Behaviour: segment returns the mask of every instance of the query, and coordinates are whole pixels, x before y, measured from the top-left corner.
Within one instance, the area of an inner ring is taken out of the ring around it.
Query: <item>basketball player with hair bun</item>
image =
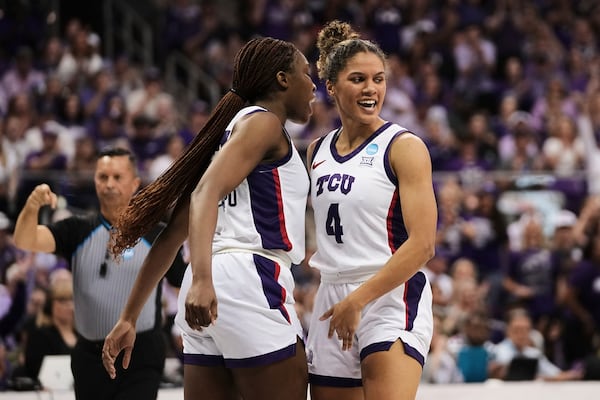
[[[308,264],[320,270],[321,279],[308,332],[307,351],[312,400],[355,399],[382,400],[414,399],[432,336],[432,296],[429,283],[421,268],[434,254],[437,208],[433,190],[431,161],[427,148],[420,138],[397,124],[382,119],[379,114],[386,94],[386,58],[376,43],[363,39],[346,23],[332,21],[319,32],[317,45],[319,49],[318,72],[335,104],[341,120],[341,126],[312,143],[308,151],[311,181],[311,199],[314,210],[317,249]]]

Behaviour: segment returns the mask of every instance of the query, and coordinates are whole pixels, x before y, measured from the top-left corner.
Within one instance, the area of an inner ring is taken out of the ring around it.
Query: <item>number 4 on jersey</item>
[[[342,239],[343,231],[343,226],[342,228],[339,212],[339,203],[332,203],[329,208],[326,223],[326,230],[327,234],[335,237],[337,243],[343,243]]]

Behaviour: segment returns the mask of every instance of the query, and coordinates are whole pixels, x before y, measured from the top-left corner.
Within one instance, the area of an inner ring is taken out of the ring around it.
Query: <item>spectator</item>
[[[0,291],[2,294],[0,297],[0,303],[2,307],[0,314],[0,342],[4,344],[9,344],[11,350],[16,347],[18,338],[14,335],[18,332],[21,323],[24,316],[27,302],[27,294],[28,273],[31,267],[30,259],[21,256],[17,261],[10,266],[5,272],[3,280],[4,284],[0,284]]]
[[[463,255],[469,258],[477,268],[477,275],[480,287],[484,287],[486,292],[485,298],[489,313],[494,316],[501,310],[502,280],[507,260],[508,240],[506,218],[498,209],[497,188],[488,183],[482,190],[469,196],[473,201],[466,200],[466,204],[474,203],[469,211],[470,216],[464,223],[463,234],[465,242]]]
[[[57,67],[57,73],[64,85],[69,87],[76,91],[80,88],[95,74],[103,67],[103,59],[94,48],[94,37],[88,30],[73,24],[72,36],[68,37],[68,46],[63,54]]]
[[[18,169],[22,168],[25,163],[25,159],[29,153],[33,151],[34,147],[25,137],[25,129],[26,127],[21,118],[14,114],[9,114],[4,118],[3,125],[2,148],[6,153],[13,154],[16,160]]]
[[[497,85],[497,91],[503,96],[514,96],[516,101],[515,108],[526,112],[530,112],[537,96],[533,93],[533,85],[532,80],[526,77],[522,60],[517,56],[513,56],[505,60],[503,78]]]
[[[65,185],[65,197],[69,206],[85,210],[97,209],[98,201],[95,192],[93,180],[98,151],[96,144],[92,137],[88,136],[84,136],[77,139],[75,143],[75,153],[73,159],[69,161],[68,169],[70,178]]]
[[[63,92],[60,97],[58,106],[60,107],[55,114],[49,114],[52,120],[56,119],[57,122],[66,128],[81,129],[85,123],[86,119],[81,98],[78,94],[70,92]]]
[[[416,97],[414,101],[417,109],[417,116],[421,119],[426,115],[429,108],[433,106],[448,106],[449,101],[447,99],[450,95],[449,90],[446,86],[435,65],[430,62],[425,62],[415,71],[417,88]]]
[[[29,332],[28,339],[24,350],[25,354],[25,360],[22,371],[15,371],[16,375],[22,374],[33,379],[37,379],[45,355],[53,355],[70,354],[77,341],[74,323],[73,298],[73,281],[70,277],[56,281],[51,284],[48,297],[41,314],[38,315],[35,328]]]
[[[161,174],[182,154],[185,147],[184,139],[180,136],[175,134],[167,138],[165,146],[165,153],[158,155],[150,160],[148,163],[148,180],[153,181]]]
[[[42,128],[42,148],[38,151],[31,151],[26,157],[23,166],[23,175],[18,189],[17,200],[17,209],[20,210],[24,205],[29,192],[39,183],[49,179],[48,174],[55,187],[59,181],[59,174],[67,170],[67,156],[58,145],[59,127],[57,124],[50,123]]]
[[[492,75],[496,66],[496,45],[485,36],[482,27],[472,22],[461,31],[456,32],[455,41],[453,52],[458,75],[454,88],[455,94],[460,97],[461,111],[467,112],[473,110],[476,105],[491,111],[496,108],[493,102],[494,83]]]
[[[5,212],[0,211],[0,283],[5,283],[7,269],[14,263],[17,261],[22,252],[15,247],[13,242],[11,233],[12,229],[12,222]]]
[[[193,139],[200,131],[207,121],[210,114],[210,109],[209,104],[201,100],[198,100],[193,103],[188,112],[187,119],[185,125],[179,130],[178,135],[183,138],[185,146],[189,145]]]
[[[26,92],[18,92],[9,99],[8,108],[6,112],[9,114],[13,114],[21,120],[25,129],[35,125],[37,116],[35,106],[33,101],[34,97],[34,93]]]
[[[64,52],[64,48],[62,40],[60,36],[56,35],[52,35],[47,38],[44,43],[41,57],[39,58],[38,63],[40,70],[44,73],[48,75],[56,75],[57,69]]]
[[[395,121],[402,126],[413,127],[417,124],[417,113],[415,105],[413,101],[414,95],[414,83],[407,73],[407,66],[400,59],[397,55],[392,54],[388,58],[389,74],[387,83],[386,100],[382,107],[381,116],[386,120]]]
[[[31,290],[27,299],[25,312],[21,319],[20,324],[14,330],[14,347],[20,352],[19,357],[23,363],[24,361],[24,355],[22,354],[26,346],[29,334],[36,326],[37,316],[41,313],[43,308],[46,303],[48,296],[47,288],[35,284]]]
[[[460,328],[460,332],[449,339],[449,348],[457,348],[453,350],[456,360],[457,365],[466,383],[473,383],[486,381],[495,367],[495,364],[492,359],[490,336],[490,327],[491,323],[489,318],[485,312],[475,312],[467,317]]]
[[[548,323],[549,316],[556,311],[556,282],[558,273],[557,266],[554,262],[551,251],[547,245],[541,223],[532,218],[524,227],[523,236],[523,249],[511,253],[503,283],[504,287],[508,294],[510,303],[520,306],[526,309],[538,331],[543,331]]]
[[[161,42],[165,55],[175,50],[180,51],[192,56],[196,53],[202,53],[202,51],[213,36],[213,32],[219,29],[219,19],[215,14],[214,5],[209,2],[203,2],[199,5],[198,2],[187,0],[171,0],[168,1],[163,14]]]
[[[461,231],[462,219],[461,212],[462,200],[464,196],[463,190],[456,178],[453,177],[442,183],[437,192],[439,213],[439,218],[436,241],[436,246],[447,253],[450,264],[461,256],[462,244],[462,235]]]
[[[498,363],[498,367],[494,372],[493,377],[501,379],[505,378],[512,360],[518,357],[529,359],[537,360],[537,371],[535,374],[535,379],[543,379],[549,381],[580,380],[582,376],[582,372],[576,369],[563,371],[549,361],[540,349],[534,346],[531,339],[532,327],[531,320],[526,312],[521,309],[515,309],[509,315],[507,323],[506,332],[507,337],[493,348],[493,353],[494,361]]]
[[[447,109],[441,105],[435,105],[428,108],[423,122],[421,127],[418,126],[414,127],[417,132],[422,131],[423,138],[430,152],[432,160],[432,166],[434,170],[442,170],[453,154],[456,144],[456,139],[452,128],[449,121]]]
[[[569,312],[566,319],[566,330],[565,337],[568,347],[567,361],[573,362],[580,360],[595,350],[595,344],[600,324],[600,292],[596,286],[600,278],[600,234],[596,232],[590,238],[589,242],[584,250],[583,258],[570,273],[566,289],[565,304]]]
[[[476,192],[482,189],[484,185],[486,173],[493,168],[485,159],[479,158],[479,144],[477,139],[471,135],[466,135],[459,139],[457,151],[454,157],[449,159],[445,166],[445,170],[455,172],[459,177],[461,186],[468,192]]]
[[[596,134],[600,131],[600,91],[597,90],[600,88],[600,76],[594,80],[594,84],[590,85],[591,93],[587,96],[578,98],[580,110],[577,120],[577,129],[585,151],[585,162],[586,178],[588,193],[594,195],[600,195],[600,135]],[[600,68],[595,66],[596,76],[600,72]]]
[[[500,141],[510,133],[511,127],[511,121],[510,117],[518,110],[518,103],[516,95],[509,92],[501,96],[497,113],[492,115],[490,124],[492,130],[499,141],[498,145],[500,158],[502,158],[506,150],[503,151],[502,146]],[[521,112],[525,115],[529,115],[523,112]]]
[[[130,148],[130,144],[124,124],[125,116],[118,111],[115,113],[110,112],[101,116],[97,121],[89,121],[88,129],[90,134],[95,140],[97,148],[101,151],[104,149],[117,147],[126,148]],[[120,110],[117,106],[116,110]]]
[[[583,17],[577,17],[572,26],[570,47],[575,51],[581,54],[582,59],[586,62],[592,62],[599,53],[598,44],[598,40],[590,19]]]
[[[444,316],[445,316],[445,312],[443,311],[450,301],[452,296],[453,286],[452,278],[448,274],[448,260],[443,251],[437,250],[435,255],[429,260],[423,268],[423,271],[427,276],[433,288],[434,285],[439,290],[437,294],[434,293],[434,303],[438,305],[438,314]]]
[[[9,215],[13,212],[12,207],[18,183],[18,179],[19,165],[17,155],[6,148],[8,147],[4,145],[4,141],[0,139],[0,211]]]
[[[584,142],[579,137],[575,123],[571,117],[564,115],[560,115],[553,118],[553,122],[549,127],[550,136],[543,142],[542,151],[546,169],[550,170],[553,174],[563,177],[571,176],[582,168],[584,160],[585,154]]]
[[[44,84],[39,90],[33,93],[35,107],[37,114],[46,114],[54,116],[58,116],[61,111],[63,84],[55,73],[47,73]]]
[[[454,358],[451,353],[448,346],[448,337],[443,331],[441,317],[434,315],[433,335],[427,362],[424,364],[421,380],[422,382],[439,384],[458,383],[463,382],[463,378]]]
[[[143,85],[142,74],[139,69],[133,64],[127,55],[122,54],[115,57],[113,64],[113,77],[115,81],[115,88],[121,97],[126,98],[133,91],[142,87]]]
[[[582,259],[582,250],[578,244],[575,237],[574,228],[577,222],[577,218],[576,214],[569,210],[564,209],[555,213],[551,220],[553,231],[552,231],[550,247],[552,252],[552,256],[557,266],[558,278],[558,298],[562,300],[565,281],[568,277],[577,263]]]
[[[483,297],[482,297],[476,280],[469,280],[459,281],[453,288],[453,296],[448,307],[448,312],[443,322],[443,331],[450,336],[457,334],[464,322],[472,313],[485,310]]]
[[[387,54],[399,51],[403,46],[401,39],[401,32],[403,25],[407,25],[407,16],[403,14],[401,10],[394,1],[386,0],[378,2],[377,7],[373,7],[372,12],[368,17],[368,20],[374,41],[380,44],[383,51]],[[411,126],[403,124],[399,121],[393,120],[402,126]]]
[[[172,96],[164,90],[160,70],[154,67],[150,67],[145,71],[143,76],[144,84],[142,88],[132,91],[125,100],[128,113],[128,117],[131,123],[138,117],[143,117],[155,124],[163,124],[167,122],[172,122],[175,118],[175,110]]]
[[[552,125],[556,117],[563,116],[567,116],[571,118],[575,118],[577,114],[577,109],[576,98],[572,96],[565,86],[563,79],[558,76],[553,76],[546,84],[544,92],[542,96],[537,97],[531,111],[532,121],[532,125],[543,141],[552,134]]]
[[[21,47],[16,51],[14,66],[5,73],[0,83],[0,110],[4,113],[6,112],[8,103],[11,98],[20,93],[29,95],[43,87],[45,78],[43,73],[33,68],[33,53],[30,47]]]
[[[156,134],[156,121],[144,115],[139,115],[133,119],[131,134],[129,139],[130,147],[134,153],[138,161],[138,166],[143,173],[147,173],[151,162],[165,150],[166,141],[166,137],[158,137]]]
[[[482,111],[476,111],[469,116],[467,120],[466,135],[473,137],[476,142],[477,152],[478,159],[482,160],[492,168],[496,167],[498,163],[498,140],[491,127],[490,121],[487,113]]]
[[[68,158],[69,163],[74,156],[75,148],[75,143],[78,139],[87,135],[85,124],[86,119],[84,116],[83,107],[81,99],[78,95],[72,93],[62,97],[61,107],[57,121],[61,126],[59,137],[59,146],[64,151]]]
[[[95,118],[107,112],[105,108],[107,108],[109,99],[117,93],[115,88],[112,74],[109,68],[105,67],[97,71],[90,79],[91,85],[85,87],[80,91],[83,114],[88,118]]]
[[[530,82],[533,97],[535,100],[530,111],[535,116],[537,106],[542,106],[540,110],[545,108],[543,97],[549,92],[547,91],[549,82],[554,79],[561,79],[561,72],[560,67],[566,58],[564,47],[552,30],[549,24],[535,8],[533,4],[523,4],[523,29],[526,31],[522,48],[524,60],[525,79]],[[536,130],[541,130],[543,125],[536,125]],[[554,95],[559,93],[555,92],[551,97],[559,98]]]
[[[590,79],[588,66],[583,54],[578,49],[572,48],[568,50],[568,57],[566,69],[567,71],[567,86],[570,92],[585,92],[585,91]]]
[[[506,135],[501,138],[500,143],[501,160],[500,169],[517,173],[521,173],[534,172],[543,170],[544,164],[544,160],[539,155],[540,150],[537,144],[536,139],[531,128],[528,123],[528,114],[518,111],[514,111],[508,119],[509,126],[509,130]]]
[[[0,339],[0,392],[7,390],[9,385],[9,380],[12,375],[12,368],[5,343]]]

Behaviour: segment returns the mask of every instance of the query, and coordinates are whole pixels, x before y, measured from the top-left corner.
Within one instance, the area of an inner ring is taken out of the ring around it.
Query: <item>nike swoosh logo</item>
[[[317,168],[320,165],[326,161],[327,160],[323,160],[312,164],[312,168],[313,170]]]

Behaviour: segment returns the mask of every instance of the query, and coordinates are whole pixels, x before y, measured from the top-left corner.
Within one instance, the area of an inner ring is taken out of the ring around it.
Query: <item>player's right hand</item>
[[[185,302],[185,317],[186,321],[191,328],[200,331],[205,327],[207,327],[215,322],[217,318],[217,299],[212,282],[201,282],[193,282],[187,294]]]

